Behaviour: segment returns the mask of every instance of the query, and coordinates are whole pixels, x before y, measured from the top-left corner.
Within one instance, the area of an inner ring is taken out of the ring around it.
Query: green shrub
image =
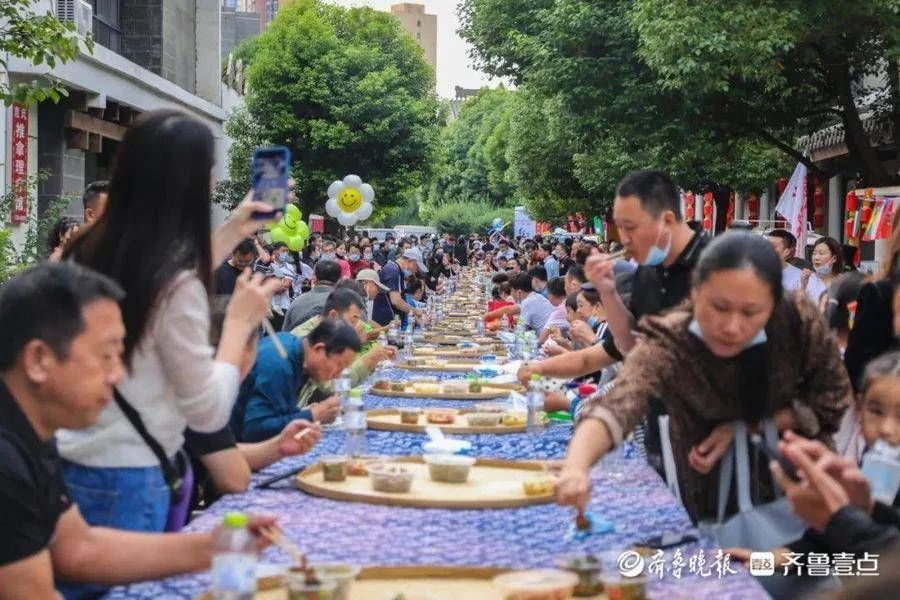
[[[466,202],[462,201],[443,204],[430,211],[430,224],[442,233],[446,232],[455,235],[474,233],[486,233],[490,228],[492,221],[496,218],[500,218],[504,223],[511,222],[513,218],[513,208],[494,208],[487,202]]]

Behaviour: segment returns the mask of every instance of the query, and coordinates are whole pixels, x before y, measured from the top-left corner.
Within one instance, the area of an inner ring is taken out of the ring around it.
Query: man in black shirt
[[[245,269],[252,266],[256,256],[256,250],[254,242],[251,238],[247,238],[240,243],[234,250],[231,257],[217,268],[214,273],[215,285],[215,295],[229,295],[233,294],[236,282]]]
[[[641,316],[658,313],[678,304],[688,296],[691,272],[708,240],[701,230],[692,229],[683,219],[680,208],[680,197],[676,187],[664,173],[653,171],[638,171],[627,176],[619,185],[614,205],[614,217],[624,248],[641,263],[634,275],[629,306],[625,305],[615,286],[614,264],[597,251],[588,258],[584,268],[587,279],[599,291],[607,316],[609,336],[601,343],[579,351],[551,358],[519,369],[519,379],[526,383],[534,373],[552,377],[575,378],[599,371],[622,359],[634,344],[633,326]]]
[[[0,600],[58,598],[54,580],[114,585],[159,578],[208,568],[213,552],[214,534],[143,534],[89,526],[74,505],[61,474],[61,463],[53,437],[58,429],[82,429],[95,424],[112,399],[114,387],[125,376],[122,355],[125,331],[118,302],[124,296],[120,287],[108,278],[71,263],[38,265],[0,287],[0,329],[5,337],[0,347]],[[274,523],[274,519],[254,519],[254,529]]]

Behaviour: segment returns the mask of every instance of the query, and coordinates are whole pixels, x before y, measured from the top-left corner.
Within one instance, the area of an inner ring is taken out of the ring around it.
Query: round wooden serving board
[[[384,505],[426,508],[467,509],[515,508],[549,503],[553,501],[553,494],[527,496],[524,492],[522,481],[547,473],[546,466],[540,462],[493,459],[478,459],[471,471],[467,482],[459,484],[436,482],[431,480],[427,466],[420,456],[399,458],[391,461],[401,463],[416,475],[409,493],[386,493],[373,490],[368,476],[350,476],[343,482],[324,482],[321,465],[310,466],[296,476],[295,486],[311,495],[333,499]]]
[[[420,415],[419,424],[405,424],[400,422],[400,409],[377,409],[367,411],[367,428],[375,430],[404,432],[413,433],[424,433],[426,425],[433,425],[428,423],[424,414]],[[482,426],[475,427],[469,426],[465,418],[466,413],[471,411],[460,411],[453,424],[433,424],[438,427],[446,434],[499,434],[522,433],[526,432],[526,426],[509,426],[499,425],[494,427]]]
[[[491,581],[494,577],[509,572],[509,569],[467,566],[435,566],[400,566],[363,568],[357,579],[349,589],[348,600],[392,600],[402,595],[410,600],[501,600],[500,593]],[[260,590],[254,596],[254,600],[289,600],[289,593],[287,588],[279,584],[277,577],[259,581]],[[208,593],[199,596],[197,600],[212,600],[212,595]],[[596,598],[606,598],[601,595]]]
[[[482,393],[440,393],[440,394],[416,392],[403,392],[370,388],[369,393],[377,396],[395,398],[420,399],[466,400],[489,400],[508,396],[511,391],[517,391],[521,392],[522,388],[517,386],[503,387],[495,387],[484,385]]]

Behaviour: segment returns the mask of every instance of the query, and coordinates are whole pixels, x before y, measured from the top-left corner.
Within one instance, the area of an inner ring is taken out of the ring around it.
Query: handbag
[[[738,420],[734,425],[734,441],[720,462],[720,470],[717,513],[716,521],[705,521],[698,524],[700,531],[715,539],[721,547],[742,547],[757,550],[766,550],[782,546],[801,537],[807,526],[792,512],[789,502],[776,482],[772,481],[778,499],[772,502],[754,505],[751,499],[748,440],[746,424]],[[736,493],[738,510],[736,514],[726,519],[725,512],[730,495],[733,476],[736,472]],[[766,442],[774,447],[778,440],[778,435],[774,420],[768,419],[763,422]]]
[[[190,508],[190,503],[194,480],[189,458],[182,448],[177,452],[173,460],[169,460],[160,444],[148,431],[139,413],[122,395],[118,389],[114,389],[114,397],[117,405],[156,457],[159,462],[164,479],[170,492],[170,502],[165,531],[179,531],[187,521]]]

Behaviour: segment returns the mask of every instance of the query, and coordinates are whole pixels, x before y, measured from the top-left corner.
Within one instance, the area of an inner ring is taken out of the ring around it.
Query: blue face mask
[[[323,260],[327,260],[334,261],[336,260],[336,254],[334,253],[323,253],[320,258]]]
[[[285,264],[288,260],[288,255],[285,253],[280,253],[276,256],[276,260],[280,263]]]
[[[360,257],[360,255],[356,254],[353,254],[349,255],[349,260],[354,262],[359,261]]]
[[[818,275],[823,276],[831,275],[833,266],[831,262],[829,264],[818,267],[815,267],[815,271]]]
[[[599,326],[601,322],[599,318],[593,315],[588,318],[587,322],[592,329],[596,330]]]
[[[751,341],[744,346],[744,350],[764,343],[767,341],[767,335],[764,327],[756,335]],[[703,342],[704,337],[698,322],[694,318],[689,325],[688,330],[699,339]]]
[[[412,276],[412,271],[409,269],[402,269],[403,274],[405,277],[409,277]]]
[[[656,244],[651,247],[643,264],[647,266],[659,266],[665,261],[671,249],[672,241],[672,236],[670,232],[668,234],[668,241],[665,246],[661,247]],[[661,231],[657,241],[665,233]]]

